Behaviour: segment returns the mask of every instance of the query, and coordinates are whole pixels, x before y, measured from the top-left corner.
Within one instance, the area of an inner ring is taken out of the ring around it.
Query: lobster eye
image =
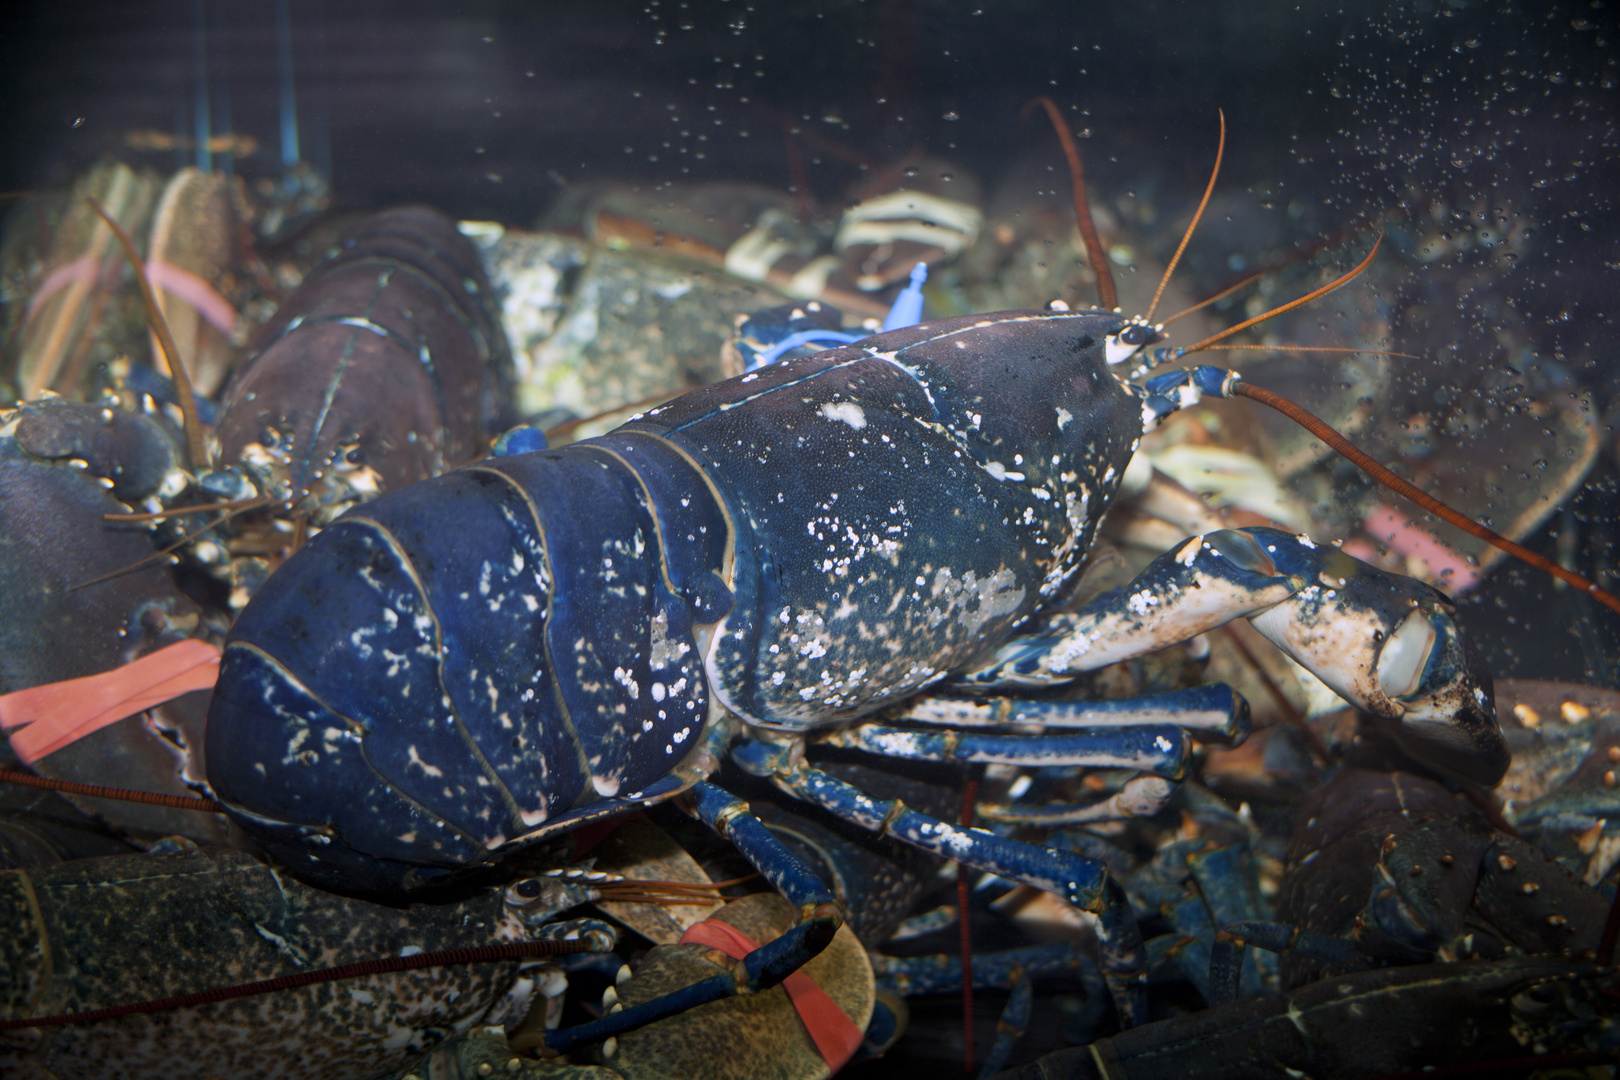
[[[365,460],[365,454],[362,448],[358,447],[353,447],[344,456],[345,460],[348,464],[357,466],[363,464]]]
[[[1105,360],[1110,365],[1118,365],[1133,356],[1145,346],[1163,340],[1164,334],[1157,328],[1141,322],[1127,323],[1118,333],[1106,337],[1105,342],[1106,351]]]
[[[532,878],[516,882],[508,888],[509,898],[515,901],[531,901],[537,898],[542,894],[545,885],[538,879]]]

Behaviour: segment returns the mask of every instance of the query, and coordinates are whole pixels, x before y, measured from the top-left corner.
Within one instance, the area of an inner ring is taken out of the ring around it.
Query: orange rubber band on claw
[[[817,1050],[834,1074],[850,1060],[863,1041],[864,1033],[822,988],[801,971],[796,971],[783,980],[782,984]],[[680,943],[694,943],[714,948],[734,959],[739,959],[759,948],[758,944],[734,926],[716,919],[707,919],[692,926],[680,939]]]
[[[0,729],[7,731],[11,747],[23,764],[30,765],[79,739],[127,717],[140,713],[192,691],[212,689],[217,679],[221,650],[208,643],[190,638],[158,650],[115,669],[95,675],[37,686],[0,696]]]

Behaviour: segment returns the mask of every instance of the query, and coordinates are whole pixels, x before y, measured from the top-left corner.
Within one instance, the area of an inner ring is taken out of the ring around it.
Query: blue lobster
[[[1120,792],[1118,814],[1153,811],[1185,769],[1193,737],[1236,740],[1246,732],[1247,704],[1222,685],[1127,702],[993,698],[996,691],[1054,684],[1246,615],[1272,640],[1445,769],[1491,783],[1508,764],[1486,676],[1460,637],[1443,594],[1278,529],[1227,530],[1189,539],[1124,588],[1064,614],[1095,532],[1145,429],[1204,394],[1225,394],[1235,374],[1201,367],[1134,382],[1113,370],[1161,338],[1158,328],[1113,313],[1056,311],[967,316],[914,326],[759,370],[675,399],[597,440],[487,460],[390,494],[345,514],[284,565],[244,611],[228,641],[206,735],[209,782],[236,820],[297,875],[333,890],[418,897],[547,836],[683,792],[802,912],[798,927],[746,957],[741,972],[549,1037],[558,1050],[748,987],[773,985],[829,941],[840,919],[833,896],[731,796],[707,780],[722,757],[835,814],[924,849],[1052,891],[1099,915],[1103,971],[1126,1024],[1143,1016],[1144,950],[1123,892],[1094,861],[945,822],[867,795],[804,762],[807,737],[902,758],[1138,769],[1141,783]],[[1054,729],[1042,735],[1008,733],[1013,723]]]

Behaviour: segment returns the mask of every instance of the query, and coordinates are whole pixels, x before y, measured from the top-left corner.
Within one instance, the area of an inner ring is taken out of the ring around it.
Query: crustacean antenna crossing
[[[1061,143],[1070,172],[1073,192],[1073,202],[1078,226],[1091,267],[1097,279],[1097,287],[1100,306],[1106,310],[1118,310],[1117,293],[1106,256],[1095,228],[1090,211],[1083,166],[1072,135],[1064,122],[1057,106],[1050,98],[1043,95],[1032,99],[1023,110],[1025,114],[1037,104],[1044,108]]]
[[[1270,391],[1242,381],[1233,372],[1227,395],[1248,397],[1288,416],[1381,484],[1438,517],[1521,561],[1577,588],[1613,610],[1620,612],[1620,599],[1593,582],[1512,541],[1450,507],[1386,469],[1325,422],[1302,407]],[[1307,294],[1209,336],[1185,348],[1155,350],[1130,375],[1134,383],[1162,364],[1175,362],[1197,352],[1220,349],[1269,349],[1279,351],[1363,352],[1411,358],[1410,354],[1332,347],[1221,345],[1227,339],[1339,289],[1363,273],[1375,259],[1384,237],[1381,231],[1369,252],[1353,269]],[[1077,149],[1055,103],[1043,95],[1034,99],[1026,109],[1042,104],[1062,144],[1071,171],[1076,215],[1092,268],[1097,276],[1100,305],[1115,311],[1118,297],[1089,212],[1083,169]],[[1146,329],[1211,198],[1224,154],[1225,128],[1224,112],[1220,112],[1220,133],[1215,164],[1200,203],[1159,284],[1146,314],[1138,321]],[[1250,283],[1252,276],[1165,320],[1170,323]]]
[[[1219,123],[1219,136],[1216,159],[1204,193],[1192,219],[1188,226],[1157,287],[1143,321],[1150,323],[1173,274],[1189,243],[1210,201],[1222,164],[1226,131],[1224,111],[1218,109]]]

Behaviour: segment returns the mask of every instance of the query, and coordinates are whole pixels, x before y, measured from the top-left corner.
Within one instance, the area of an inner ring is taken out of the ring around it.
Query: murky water
[[[719,346],[733,315],[759,305],[753,292],[720,272],[768,204],[811,239],[786,276],[832,246],[846,211],[925,173],[938,198],[981,214],[962,253],[946,242],[929,298],[929,316],[1048,301],[1095,304],[1094,276],[1073,243],[1069,177],[1048,121],[1025,104],[1047,95],[1075,135],[1126,311],[1149,295],[1205,188],[1223,113],[1228,137],[1214,201],[1174,283],[1177,304],[1196,302],[1260,268],[1272,276],[1203,313],[1181,344],[1299,294],[1356,265],[1382,234],[1381,260],[1340,299],[1290,314],[1268,341],[1387,352],[1352,362],[1337,354],[1207,354],[1341,422],[1378,458],[1611,590],[1620,582],[1620,327],[1620,108],[1620,59],[1610,10],[1584,1],[1518,6],[1467,1],[1341,4],[1142,2],[1102,5],[846,0],[784,4],[683,0],[427,3],[205,0],[27,4],[0,41],[6,122],[0,134],[0,192],[61,193],[98,164],[118,160],[161,179],[186,166],[232,173],[259,208],[246,231],[267,275],[304,273],[342,222],[397,203],[427,204],[463,221],[491,259],[502,230],[550,230],[551,290],[525,310],[515,270],[491,267],[523,384],[515,411],[554,423],[663,392],[644,367],[678,368],[669,390],[724,375]],[[1461,621],[1497,675],[1620,686],[1620,617],[1530,569],[1488,559],[1483,581],[1461,598]],[[699,311],[680,268],[645,288],[657,333],[690,349],[685,361],[637,360],[598,378],[556,373],[559,354],[625,357],[648,333],[628,317],[615,338],[610,308],[573,307],[570,290],[619,288],[624,280],[574,254],[589,238],[610,251],[697,258],[716,297]],[[1206,435],[1273,453],[1285,492],[1311,521],[1383,554],[1366,483],[1276,424],[1223,411]],[[16,390],[23,315],[43,275],[20,255],[6,270],[7,390]],[[861,292],[859,267],[841,252],[833,284],[881,313],[898,286]],[[949,1021],[928,1019],[939,1045],[907,1044],[898,1061],[950,1060]],[[318,190],[267,218],[290,176],[319,177]],[[1025,1057],[1061,1039],[1061,1015],[1039,1015]],[[7,219],[11,236],[54,223],[33,201]],[[105,344],[143,363],[144,329],[136,329]],[[269,318],[269,287],[241,303],[248,320]]]

